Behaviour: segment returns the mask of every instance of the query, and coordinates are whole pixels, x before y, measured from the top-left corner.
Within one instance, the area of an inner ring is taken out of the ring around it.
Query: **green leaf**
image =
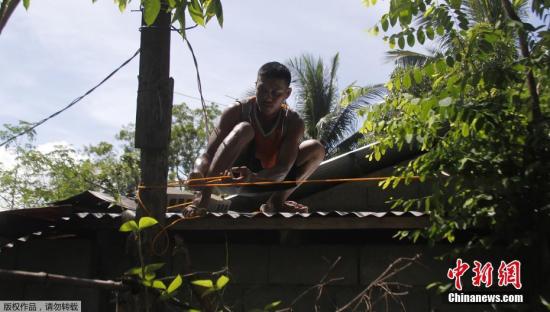
[[[421,29],[423,28],[419,28],[417,31],[416,35],[417,39],[420,44],[424,44],[425,40],[425,35],[423,30]]]
[[[538,296],[540,297],[541,304],[549,311],[550,311],[550,303],[547,301],[542,296]]]
[[[381,159],[381,154],[378,148],[376,148],[374,154],[375,160],[378,161]]]
[[[221,275],[217,280],[216,283],[216,287],[217,289],[221,289],[228,283],[230,279],[226,276],[225,275]]]
[[[158,221],[151,217],[141,217],[139,221],[139,229],[141,230],[152,226],[158,223]]]
[[[403,77],[403,86],[406,88],[410,88],[412,84],[411,82],[411,78],[409,73],[407,72],[406,72]]]
[[[212,0],[208,3],[206,11],[208,18],[211,16],[215,15],[221,28],[222,26],[223,28],[223,12],[222,7],[221,0]]]
[[[455,62],[453,57],[451,56],[447,56],[445,60],[446,64],[450,67],[454,67],[453,66]]]
[[[137,223],[134,220],[130,220],[121,225],[121,226],[119,229],[120,232],[128,232],[132,231],[135,232],[139,230]]]
[[[423,81],[422,80],[423,77],[421,69],[417,67],[415,67],[413,71],[413,76],[416,83],[419,84]]]
[[[205,24],[203,12],[203,10],[199,2],[199,0],[192,0],[192,1],[188,7],[189,9],[189,13],[192,19],[199,25],[204,26]]]
[[[435,8],[432,4],[431,7],[430,5],[424,13],[424,17],[428,17],[431,13],[432,14]]]
[[[158,289],[166,290],[166,287],[164,283],[160,280],[154,280],[152,284],[152,287]]]
[[[160,1],[161,0],[145,0],[143,1],[144,11],[144,19],[145,23],[149,26],[153,24],[157,17],[160,11],[161,6]]]
[[[141,274],[139,273],[143,270],[142,269],[141,267],[134,267],[128,270],[123,274],[128,275],[136,275]]]
[[[30,5],[30,0],[23,0],[23,5],[26,10],[28,10],[28,9]],[[8,0],[4,0],[6,1]]]
[[[467,137],[469,134],[469,127],[467,123],[464,123],[462,124],[461,133],[463,137]]]
[[[443,36],[445,32],[445,28],[443,26],[439,25],[436,29],[436,33],[440,36]]]
[[[415,38],[413,34],[412,33],[407,36],[407,44],[411,47],[413,47],[415,43]]]
[[[404,49],[405,45],[405,41],[403,37],[404,36],[402,36],[398,38],[398,45],[400,49]]]
[[[378,26],[375,26],[371,28],[371,30],[370,28],[368,32],[370,35],[377,36],[379,32],[379,30]]]
[[[427,27],[426,30],[426,34],[428,38],[428,39],[433,40],[435,35],[434,32],[434,31],[433,27]]]
[[[179,288],[182,284],[182,277],[179,275],[178,274],[170,284],[168,287],[167,292],[168,294],[172,293]]]
[[[186,312],[201,312],[201,310],[195,309],[190,309],[186,310]]]
[[[124,12],[124,11],[126,8],[127,4],[127,0],[117,0],[120,12]]]
[[[264,310],[270,310],[277,307],[278,306],[283,302],[281,301],[277,301],[273,302],[269,304],[264,307]]]
[[[170,8],[174,8],[176,5],[176,0],[167,0],[168,4]]]
[[[391,36],[393,37],[390,37],[389,41],[389,45],[390,49],[395,49],[395,37]]]
[[[446,107],[452,104],[453,100],[451,97],[447,97],[443,99],[438,102],[439,106],[444,107]]]
[[[194,286],[195,285],[207,288],[213,288],[214,286],[212,280],[196,280],[191,282]]]
[[[384,32],[388,30],[388,22],[387,18],[384,18],[383,20],[382,18],[381,25]]]

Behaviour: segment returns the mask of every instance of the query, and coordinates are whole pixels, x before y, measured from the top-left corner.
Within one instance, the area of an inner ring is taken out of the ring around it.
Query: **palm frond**
[[[296,107],[298,112],[304,120],[306,127],[306,133],[309,138],[318,138],[317,124],[321,118],[331,112],[335,106],[337,95],[337,83],[336,74],[339,63],[339,57],[337,53],[332,59],[329,67],[325,66],[321,58],[315,58],[307,53],[297,58],[290,59],[287,63],[295,78],[294,83],[297,102]]]
[[[406,50],[393,50],[386,52],[385,60],[389,62],[394,62],[397,67],[401,68],[414,67],[414,66],[421,67],[434,58],[434,56],[412,51]]]
[[[325,146],[327,153],[331,153],[334,149],[352,133],[356,132],[357,128],[358,114],[358,110],[371,105],[374,105],[382,101],[387,92],[386,88],[380,84],[359,88],[358,87],[350,86],[342,93],[341,102],[344,105],[340,105],[338,109],[323,118],[317,125],[318,130],[320,134],[319,138]]]
[[[361,140],[365,137],[364,133],[356,132],[351,135],[342,141],[332,149],[331,150],[327,152],[327,158],[334,157],[341,154],[351,151],[358,148],[361,142]]]

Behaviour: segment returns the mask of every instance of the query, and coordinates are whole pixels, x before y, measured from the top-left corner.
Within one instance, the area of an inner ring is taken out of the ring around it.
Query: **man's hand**
[[[248,167],[242,166],[240,167],[235,167],[231,168],[230,173],[232,182],[240,183],[243,182],[255,182],[257,181],[257,177],[256,173],[252,172]]]

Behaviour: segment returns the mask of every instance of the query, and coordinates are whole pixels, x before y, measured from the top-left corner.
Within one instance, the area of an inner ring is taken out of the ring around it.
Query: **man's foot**
[[[266,203],[262,205],[261,204],[260,210],[261,212],[268,213],[283,212],[300,213],[308,213],[309,209],[308,206],[303,205],[298,203],[294,201],[285,201],[278,209],[271,204],[270,203]]]
[[[196,204],[190,204],[184,208],[182,212],[184,217],[184,218],[201,217],[206,215],[207,211],[205,208],[198,207]]]

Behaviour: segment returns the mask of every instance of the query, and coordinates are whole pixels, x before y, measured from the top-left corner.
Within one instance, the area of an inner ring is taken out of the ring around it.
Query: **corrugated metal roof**
[[[170,230],[318,230],[377,229],[399,229],[422,228],[428,225],[428,218],[425,213],[413,211],[405,212],[394,211],[386,212],[350,212],[342,211],[299,213],[283,213],[244,212],[230,211],[226,212],[210,212],[199,218],[184,219],[181,212],[170,212],[166,214],[167,224],[174,223]],[[130,209],[136,206],[116,200],[111,196],[97,192],[88,191],[59,202],[55,206],[5,211],[0,211],[0,250],[12,247],[37,237],[47,237],[53,235],[63,235],[67,227],[74,226],[78,229],[94,229],[105,228],[118,229],[122,221],[122,208]],[[109,208],[112,203],[119,206]]]
[[[405,212],[394,211],[388,212],[344,212],[340,211],[304,213],[265,213],[261,212],[243,213],[231,211],[224,213],[207,213],[204,217],[184,219],[182,213],[166,213],[167,224],[176,224],[169,228],[175,230],[281,230],[301,229],[305,230],[316,229],[335,230],[358,229],[401,229],[422,228],[428,225],[428,219],[425,213],[413,211]],[[120,214],[106,213],[77,213],[72,216],[73,221],[79,223],[98,219],[107,220],[114,226],[119,226],[122,222]]]

